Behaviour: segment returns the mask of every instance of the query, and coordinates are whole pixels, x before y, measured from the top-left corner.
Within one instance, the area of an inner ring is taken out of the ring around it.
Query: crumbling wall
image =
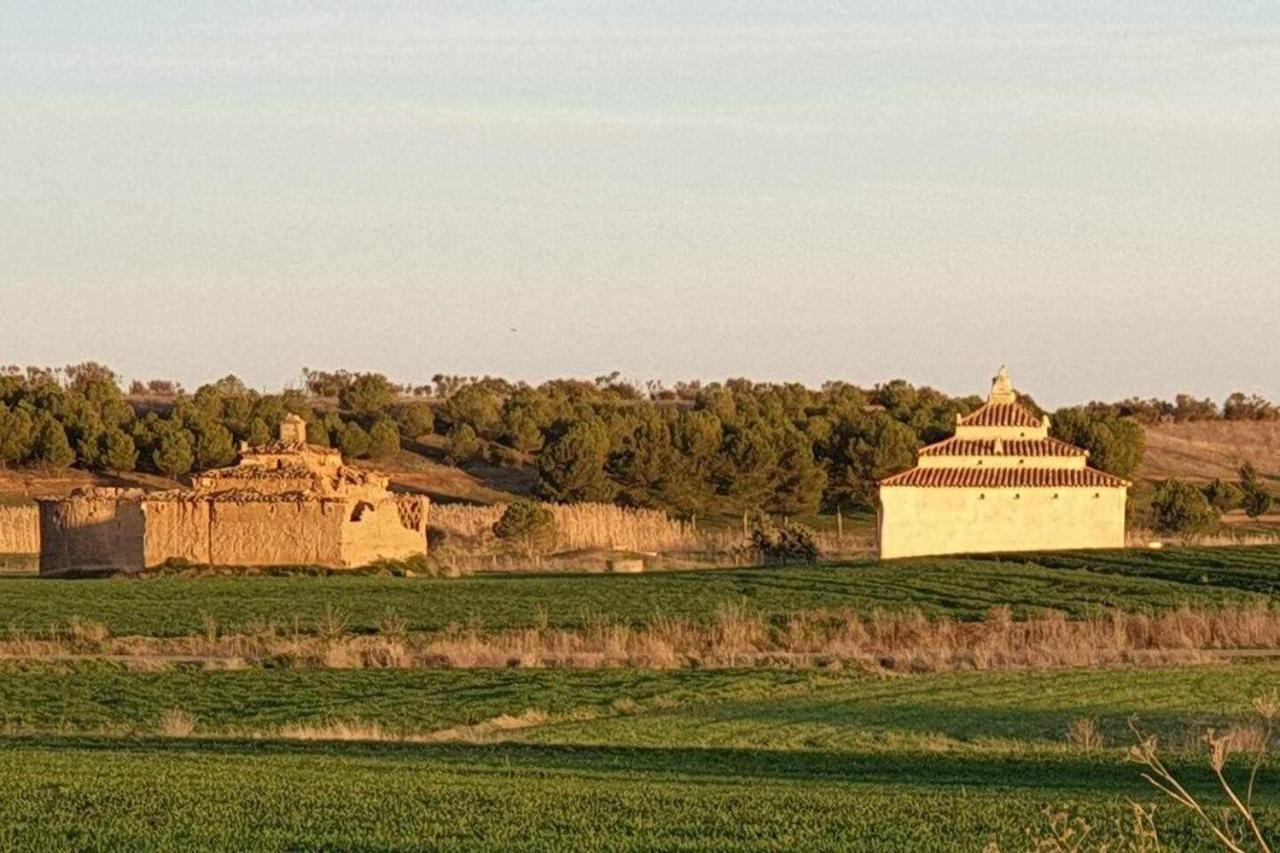
[[[301,498],[295,500],[249,501],[215,500],[210,502],[210,562],[217,565],[244,566],[315,565],[343,566],[341,527],[345,516],[342,501]]]
[[[357,501],[347,505],[346,519],[342,526],[342,552],[344,565],[351,567],[363,566],[381,559],[402,559],[426,553],[426,524],[428,503],[426,499],[414,496],[399,496],[374,502]]]
[[[98,490],[87,494],[76,494],[60,499],[44,499],[39,502],[40,526],[40,573],[45,574],[71,570],[108,570],[139,571],[144,567],[143,544],[144,520],[138,495],[127,493],[123,490]]]
[[[210,501],[178,498],[156,498],[145,500],[142,505],[145,523],[144,560],[147,567],[160,565],[171,559],[180,559],[199,564],[213,563],[210,538],[211,514]]]
[[[34,504],[13,506],[0,506],[0,554],[38,554],[40,550],[40,524],[38,507]]]

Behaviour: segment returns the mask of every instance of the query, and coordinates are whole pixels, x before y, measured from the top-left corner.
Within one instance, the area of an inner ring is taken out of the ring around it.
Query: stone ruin
[[[400,559],[426,553],[428,498],[389,492],[387,477],[345,465],[339,450],[307,443],[306,421],[290,414],[281,426],[278,440],[261,447],[242,445],[238,465],[194,475],[191,488],[151,492],[134,489],[95,488],[78,490],[67,497],[39,498],[40,574],[92,571],[138,571],[177,559],[205,565],[234,566],[274,566],[303,565],[345,568],[363,566],[380,559]]]

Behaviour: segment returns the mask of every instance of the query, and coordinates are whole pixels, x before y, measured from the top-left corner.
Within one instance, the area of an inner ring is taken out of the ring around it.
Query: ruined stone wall
[[[36,554],[40,552],[39,513],[37,506],[33,504],[14,506],[0,506],[0,554]]]
[[[244,502],[217,500],[210,502],[210,563],[218,565],[270,566],[289,565],[311,565],[342,566],[342,528],[345,515],[342,502],[332,500],[300,499]]]
[[[202,500],[158,498],[145,500],[142,505],[145,519],[144,560],[147,567],[159,565],[171,559],[180,559],[199,564],[212,564],[210,532],[211,524],[210,502]]]
[[[342,527],[342,552],[344,565],[348,567],[364,566],[381,559],[402,559],[426,553],[426,524],[428,501],[424,498],[408,496],[371,502],[361,501],[348,505],[346,519]]]
[[[39,505],[41,550],[40,555],[40,573],[45,574],[69,570],[87,570],[102,569],[138,571],[144,567],[143,542],[143,515],[138,497],[102,494],[93,496],[75,495],[62,499],[42,500]]]

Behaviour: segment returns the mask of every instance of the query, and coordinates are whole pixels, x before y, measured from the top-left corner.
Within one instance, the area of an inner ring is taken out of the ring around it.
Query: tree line
[[[782,516],[836,509],[874,508],[878,480],[914,465],[918,448],[953,435],[957,417],[971,413],[986,401],[976,396],[956,398],[900,380],[865,388],[834,381],[814,390],[795,383],[758,383],[743,379],[684,388],[688,398],[657,398],[606,376],[593,381],[558,380],[535,387],[488,378],[464,384],[439,404],[435,417],[451,454],[458,462],[481,458],[504,465],[526,460],[537,466],[539,496],[552,501],[612,501],[662,508],[680,515],[761,510]],[[1059,410],[1053,417],[1053,435],[1090,450],[1093,464],[1119,476],[1131,476],[1141,462],[1145,435],[1134,419],[1076,408]],[[1041,414],[1034,401],[1024,397],[1024,405]]]
[[[147,471],[174,477],[231,464],[236,458],[238,442],[261,445],[272,441],[287,413],[299,414],[309,422],[309,440],[315,444],[340,447],[348,457],[383,458],[400,451],[402,437],[413,438],[432,431],[432,409],[424,403],[397,404],[376,377],[353,383],[337,408],[317,409],[311,397],[297,390],[265,395],[247,388],[234,375],[201,387],[193,394],[178,393],[172,404],[161,410],[124,396],[119,376],[103,365],[87,362],[56,370],[38,368],[0,370],[0,465],[36,465],[54,469],[72,466],[103,472]]]
[[[1238,471],[1238,480],[1234,482],[1217,478],[1203,486],[1175,479],[1170,479],[1157,484],[1145,517],[1138,517],[1148,527],[1162,533],[1190,536],[1217,532],[1222,526],[1223,515],[1234,510],[1242,510],[1249,519],[1257,519],[1271,512],[1275,504],[1275,497],[1264,482],[1254,464],[1246,462]]]
[[[1092,402],[1084,408],[1092,414],[1101,414],[1133,419],[1145,425],[1164,423],[1182,423],[1204,421],[1280,421],[1280,407],[1258,395],[1235,392],[1226,398],[1221,406],[1210,398],[1198,398],[1189,394],[1178,394],[1172,402],[1155,398],[1143,399],[1136,397],[1113,403]]]
[[[0,373],[0,464],[74,465],[95,471],[150,471],[174,477],[232,463],[238,443],[263,444],[274,437],[282,419],[291,411],[307,420],[311,442],[339,447],[348,457],[385,458],[433,433],[451,462],[533,467],[537,474],[537,496],[550,501],[600,501],[659,508],[681,515],[760,511],[786,516],[822,510],[873,508],[879,479],[912,466],[919,447],[953,435],[956,419],[983,405],[981,396],[953,397],[897,379],[868,388],[832,381],[815,390],[796,383],[758,383],[743,379],[640,389],[611,374],[591,380],[556,379],[536,386],[494,378],[436,376],[426,400],[377,373],[304,371],[306,388],[263,395],[231,376],[158,404],[146,395],[125,397],[120,378],[104,365],[88,362],[57,370],[11,368]],[[1141,462],[1145,436],[1136,418],[1095,404],[1053,412],[1053,435],[1091,451],[1091,464],[1120,476],[1131,476]],[[169,389],[177,384],[154,380],[141,387]],[[1023,397],[1024,405],[1041,414],[1034,400]]]

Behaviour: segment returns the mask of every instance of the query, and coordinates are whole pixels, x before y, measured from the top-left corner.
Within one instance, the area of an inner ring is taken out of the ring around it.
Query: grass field
[[[743,601],[768,617],[824,608],[869,614],[875,610],[919,609],[926,614],[976,620],[996,605],[1009,605],[1017,617],[1053,608],[1077,615],[1108,607],[1151,612],[1187,604],[1196,607],[1271,601],[1280,589],[1280,547],[1253,548],[1107,552],[992,559],[932,559],[750,569],[656,573],[643,575],[482,575],[457,579],[346,577],[64,580],[0,576],[0,625],[36,631],[75,616],[105,624],[113,634],[177,635],[200,631],[207,615],[225,627],[241,627],[260,619],[307,629],[327,609],[343,614],[352,630],[372,631],[379,616],[391,608],[407,619],[414,630],[432,630],[473,620],[488,628],[532,625],[544,618],[553,626],[579,627],[593,619],[639,623],[658,615],[706,620],[727,602]]]
[[[307,849],[848,849],[979,850],[993,840],[1007,850],[1026,849],[1026,830],[1042,826],[1041,808],[1063,806],[1090,819],[1101,841],[1127,813],[1126,799],[1155,800],[1121,752],[1123,720],[1133,714],[1173,743],[1187,742],[1207,723],[1225,724],[1244,712],[1247,694],[1280,681],[1280,664],[1188,669],[927,676],[884,680],[858,675],[756,671],[705,673],[566,672],[304,673],[261,671],[131,673],[108,664],[9,667],[0,671],[0,710],[8,724],[58,725],[63,733],[0,738],[0,845],[6,849],[127,848]],[[300,743],[260,733],[278,725],[355,719],[408,733],[434,731],[534,709],[544,715],[538,723],[449,743]],[[1159,828],[1168,850],[1203,849],[1206,840],[1184,815],[1162,807]],[[195,738],[166,740],[144,734],[163,708],[178,706],[197,715]],[[1098,716],[1111,748],[1085,752],[1065,743],[1066,727],[1079,716]],[[1201,758],[1184,754],[1175,763],[1200,791],[1212,790]],[[143,719],[132,738],[84,733]],[[1270,831],[1280,828],[1276,797],[1267,794],[1262,814]]]

